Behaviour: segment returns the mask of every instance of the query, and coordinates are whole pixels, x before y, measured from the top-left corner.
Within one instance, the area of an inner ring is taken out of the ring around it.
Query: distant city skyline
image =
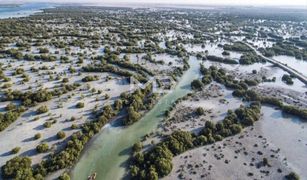
[[[144,3],[164,4],[193,4],[214,5],[246,5],[244,6],[253,5],[257,5],[261,6],[265,5],[270,6],[303,6],[307,7],[307,0],[253,0],[147,0],[144,2],[144,0],[52,0],[52,3],[79,3],[92,4],[92,3],[100,5],[107,4],[131,3],[139,3],[146,4]],[[49,2],[50,4],[50,0],[0,0],[0,4],[15,3],[40,2]]]

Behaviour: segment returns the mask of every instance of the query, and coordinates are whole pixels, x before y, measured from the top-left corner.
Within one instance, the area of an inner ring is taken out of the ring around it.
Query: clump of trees
[[[81,85],[76,83],[74,84],[66,84],[61,86],[60,88],[52,90],[53,91],[48,91],[45,89],[41,89],[37,91],[33,92],[27,91],[29,92],[13,91],[6,91],[0,100],[3,101],[7,101],[20,100],[24,106],[33,106],[41,102],[45,102],[52,99],[52,97],[61,95],[71,91],[75,89]]]
[[[32,166],[32,162],[30,158],[28,157],[21,157],[17,156],[10,160],[6,162],[6,163],[2,168],[2,175],[4,178],[11,179],[33,179],[33,174],[31,164]]]
[[[193,80],[191,83],[191,88],[194,90],[202,90],[204,85],[200,80],[196,79],[197,80]]]
[[[59,180],[70,180],[71,179],[68,173],[64,172],[58,179]]]
[[[282,77],[282,81],[289,85],[293,85],[294,82],[293,81],[291,76],[287,74],[284,74]]]
[[[294,172],[290,172],[289,174],[285,176],[285,179],[290,180],[299,180],[300,179],[299,175]]]
[[[37,152],[40,153],[44,153],[48,151],[49,149],[49,147],[47,143],[41,143],[43,144],[39,144],[36,148]]]
[[[57,134],[57,138],[60,139],[62,139],[66,137],[66,136],[65,132],[61,131],[60,130]]]
[[[9,111],[4,113],[0,113],[0,131],[2,131],[6,128],[12,123],[17,120],[17,119],[20,115],[21,113],[25,111],[26,110],[22,107],[17,108],[16,106],[16,109],[13,109]]]
[[[82,81],[85,82],[95,81],[99,79],[99,77],[97,76],[87,76],[83,78]]]
[[[88,65],[83,67],[82,69],[86,72],[108,72],[116,74],[122,76],[129,77],[133,77],[139,81],[143,83],[147,82],[147,78],[141,75],[132,73],[132,72],[125,70],[122,69],[118,67],[113,66],[109,64],[103,64],[99,65]]]
[[[38,113],[36,114],[41,114],[45,113],[49,111],[48,107],[44,105],[44,106],[39,107],[36,111]]]
[[[124,101],[127,106],[128,114],[127,118],[123,121],[124,125],[130,125],[134,123],[140,119],[141,117],[141,111],[144,111],[152,107],[156,99],[156,94],[152,93],[152,84],[151,84],[146,87],[146,88],[137,90],[133,93],[129,95],[125,94],[120,95],[124,98]]]
[[[39,48],[39,53],[43,53],[41,54],[45,53],[49,53],[49,50],[46,48]]]
[[[134,103],[134,95],[139,94],[138,92],[131,94],[122,94],[121,99],[116,101],[113,105],[107,105],[102,108],[102,111],[97,112],[95,120],[86,123],[81,126],[81,130],[73,134],[63,150],[54,154],[50,155],[45,161],[43,161],[32,169],[30,167],[28,170],[30,174],[36,177],[40,177],[41,179],[49,173],[61,169],[68,167],[74,164],[79,157],[85,145],[91,137],[92,137],[113,117],[121,110],[121,107],[125,107],[134,106],[136,107],[140,104]],[[48,145],[43,143],[37,146],[37,152],[45,152],[49,149]],[[151,96],[147,96],[143,105],[143,107],[150,107]],[[151,94],[150,91],[151,88],[139,90],[143,93],[142,94],[148,95]],[[15,177],[13,174],[11,177]]]
[[[260,62],[266,62],[266,60],[262,58],[262,57],[258,55],[253,51],[253,52],[244,53],[240,58],[239,63],[241,64],[248,65]]]
[[[245,100],[250,101],[258,101],[262,103],[263,104],[267,104],[271,105],[276,106],[282,110],[283,112],[298,116],[299,117],[303,119],[307,119],[307,109],[302,109],[298,107],[290,105],[283,104],[283,102],[277,98],[271,97],[262,96],[252,90],[243,90],[237,89],[233,91],[233,95],[239,97],[241,97]]]
[[[211,55],[207,55],[209,56],[206,56],[206,59],[211,61],[223,63],[228,64],[239,64],[237,61],[232,59],[219,57]]]
[[[260,115],[260,103],[254,102],[248,107],[241,107],[234,111],[229,111],[227,116],[224,119],[224,120],[215,124],[213,122],[209,121],[206,122],[205,126],[199,134],[193,134],[189,132],[181,131],[175,131],[170,135],[165,138],[162,142],[157,144],[151,149],[146,152],[141,152],[141,147],[138,143],[133,146],[134,151],[133,155],[131,159],[130,174],[134,179],[154,179],[161,178],[167,175],[171,172],[172,168],[172,159],[173,157],[193,148],[213,143],[217,141],[220,141],[224,138],[240,133],[243,127],[249,126],[259,119]]]
[[[292,43],[282,42],[277,42],[275,45],[274,43],[272,47],[267,47],[266,49],[262,48],[259,49],[265,56],[270,57],[277,55],[281,55],[292,56],[296,58],[296,59],[300,59],[307,60],[307,50],[303,48],[304,49],[301,49],[297,47]]]
[[[223,47],[224,50],[231,51],[247,52],[251,52],[254,50],[252,49],[243,43],[241,42],[235,42],[232,44],[225,44]]]

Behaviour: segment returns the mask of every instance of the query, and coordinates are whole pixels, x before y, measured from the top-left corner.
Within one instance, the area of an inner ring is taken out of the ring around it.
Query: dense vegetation
[[[209,56],[206,56],[206,59],[211,61],[224,63],[227,64],[237,64],[239,63],[235,60],[231,60],[233,59],[219,57],[211,55],[207,55]]]
[[[231,51],[247,52],[251,52],[254,50],[252,49],[243,43],[241,42],[235,42],[232,44],[225,44],[223,47],[224,50]]]
[[[300,59],[307,60],[307,52],[306,48],[300,49],[294,45],[290,43],[282,42],[277,42],[277,43],[272,46],[272,47],[264,49],[262,47],[260,50],[265,56],[270,57],[279,55],[283,55],[292,56],[296,58],[296,59]]]
[[[240,133],[242,129],[247,126],[253,125],[253,123],[259,119],[260,115],[260,103],[251,103],[250,107],[241,107],[233,112],[234,111],[229,111],[227,116],[220,122],[215,124],[208,120],[205,125],[199,134],[194,134],[189,132],[181,131],[174,131],[170,136],[165,137],[163,141],[157,144],[151,149],[145,152],[140,151],[140,145],[138,146],[139,148],[134,148],[134,153],[131,159],[130,174],[134,179],[157,179],[163,177],[167,175],[171,172],[172,168],[172,158],[190,149],[220,141],[224,138]]]

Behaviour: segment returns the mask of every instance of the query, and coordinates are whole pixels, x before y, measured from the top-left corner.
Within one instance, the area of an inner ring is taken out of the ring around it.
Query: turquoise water
[[[24,17],[38,12],[42,12],[42,9],[51,8],[55,6],[54,4],[48,3],[25,3],[27,4],[23,4],[14,6],[1,6],[0,4],[0,19],[10,18],[17,17]]]
[[[155,130],[162,119],[166,109],[170,107],[174,101],[190,92],[190,85],[191,81],[199,77],[199,63],[195,57],[190,57],[190,69],[185,72],[185,73],[174,90],[161,98],[158,104],[141,119],[141,120],[134,124],[125,128],[108,125],[102,130],[90,144],[85,151],[80,160],[72,171],[72,179],[77,180],[85,180],[87,176],[94,172],[97,172],[97,180],[114,180],[121,179],[125,173],[125,163],[129,157],[130,151],[130,147],[142,137],[146,134]]]

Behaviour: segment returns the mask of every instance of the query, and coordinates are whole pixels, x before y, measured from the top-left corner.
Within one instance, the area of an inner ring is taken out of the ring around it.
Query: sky
[[[44,2],[65,3],[91,3],[104,4],[108,3],[109,4],[130,3],[160,3],[165,4],[163,3],[170,4],[194,4],[215,5],[254,5],[285,6],[289,5],[292,6],[302,6],[307,7],[307,0],[51,0],[0,0],[0,3],[14,3],[35,2]]]

